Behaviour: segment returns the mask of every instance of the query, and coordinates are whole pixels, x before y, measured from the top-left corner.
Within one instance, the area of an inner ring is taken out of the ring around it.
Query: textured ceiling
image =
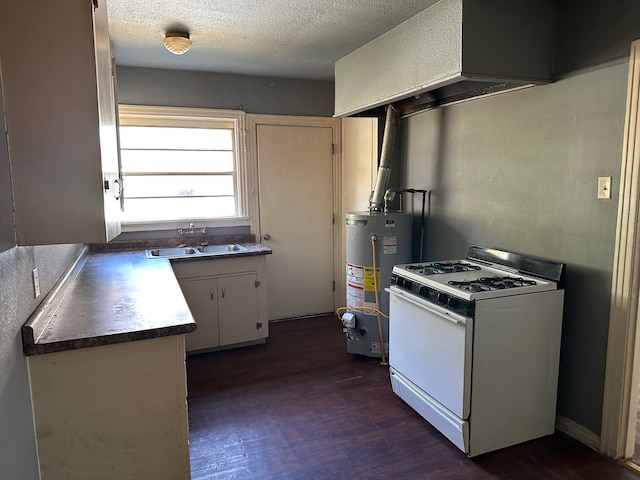
[[[309,79],[332,80],[335,61],[435,3],[438,0],[108,0],[110,32],[116,64],[121,65],[204,71]],[[184,30],[190,32],[193,43],[192,49],[184,55],[176,56],[165,50],[162,43],[165,31]]]

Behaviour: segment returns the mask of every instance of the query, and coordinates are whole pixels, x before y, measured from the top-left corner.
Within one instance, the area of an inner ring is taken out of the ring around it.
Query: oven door
[[[425,394],[425,401],[436,401],[435,409],[445,413],[449,412],[460,421],[468,419],[470,408],[470,399],[472,356],[473,319],[447,310],[392,285],[388,290],[390,295],[389,344],[389,364],[394,370]]]

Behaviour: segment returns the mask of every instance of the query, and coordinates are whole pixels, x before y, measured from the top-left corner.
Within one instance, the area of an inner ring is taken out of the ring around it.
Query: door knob
[[[265,234],[263,237],[263,239],[267,241],[271,240],[271,236],[269,234]]]

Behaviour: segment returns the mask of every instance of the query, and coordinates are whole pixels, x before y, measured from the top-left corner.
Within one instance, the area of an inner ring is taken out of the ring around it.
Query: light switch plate
[[[33,288],[34,298],[38,298],[40,295],[39,277],[37,268],[33,268],[32,272]]]
[[[611,199],[611,190],[612,176],[604,176],[602,177],[598,177],[598,186],[597,199]]]

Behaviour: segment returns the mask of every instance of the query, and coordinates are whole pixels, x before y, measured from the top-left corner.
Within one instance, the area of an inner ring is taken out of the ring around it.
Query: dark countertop
[[[197,329],[168,258],[146,258],[144,250],[91,250],[85,248],[77,261],[57,283],[22,329],[24,355],[33,355],[190,333]],[[234,256],[243,256],[271,254],[272,250],[259,244],[243,244],[246,250],[215,255],[204,255],[196,257],[172,258],[171,261],[212,260]]]
[[[142,251],[135,251],[86,254],[86,250],[76,264],[50,293],[22,329],[24,354],[29,355],[40,354],[189,333],[195,330],[196,326],[169,262],[165,259],[148,260]]]

